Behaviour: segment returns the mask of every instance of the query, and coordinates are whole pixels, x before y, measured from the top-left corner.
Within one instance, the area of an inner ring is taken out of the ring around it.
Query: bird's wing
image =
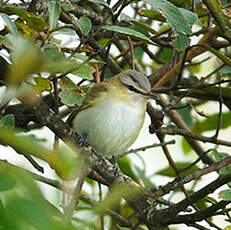
[[[104,93],[108,91],[108,83],[109,82],[105,81],[98,84],[95,84],[89,91],[83,101],[81,106],[80,107],[80,111],[88,108],[92,106],[97,98],[101,95],[100,94]]]
[[[84,110],[90,107],[94,104],[96,98],[100,96],[101,93],[106,92],[107,92],[108,88],[108,84],[107,81],[105,81],[94,85],[89,91],[83,101],[81,106],[76,110],[71,113],[66,122],[71,126],[72,126],[72,123],[76,115],[83,110]]]

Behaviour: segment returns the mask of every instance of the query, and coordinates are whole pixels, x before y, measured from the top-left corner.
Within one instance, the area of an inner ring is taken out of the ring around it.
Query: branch
[[[198,155],[198,156],[202,156],[202,161],[207,164],[212,164],[213,162],[213,160],[209,157],[207,155],[203,155],[204,151],[205,152],[199,144],[198,142],[190,138],[186,137],[185,138],[189,144],[190,144],[192,148]],[[171,110],[166,112],[168,113],[167,114],[170,118],[176,125],[179,128],[186,131],[186,132],[190,132],[190,130],[180,115],[176,110]],[[168,107],[168,102],[162,97],[160,95],[160,99],[159,102],[164,109],[167,105]]]
[[[165,224],[170,222],[175,219],[177,214],[182,211],[183,211],[189,206],[208,195],[208,194],[213,193],[216,189],[229,182],[230,182],[231,178],[231,174],[226,174],[228,175],[223,175],[219,177],[214,181],[196,192],[181,201],[180,202],[165,209],[159,210],[154,210],[149,216],[150,219],[153,223],[155,225],[159,223]]]
[[[158,197],[162,197],[163,195],[167,194],[171,191],[178,189],[183,185],[190,182],[195,180],[209,173],[213,172],[218,171],[222,168],[228,166],[230,163],[231,165],[231,156],[226,158],[225,158],[218,162],[214,163],[210,166],[203,169],[198,170],[188,175],[183,177],[179,177],[175,179],[171,182],[154,190],[150,191],[148,195],[152,197],[154,200],[158,198]]]
[[[214,214],[217,210],[225,208],[231,201],[221,201],[217,203],[213,205],[212,205],[208,208],[202,210],[192,214],[184,215],[180,215],[173,219],[168,222],[168,224],[179,224],[181,223],[190,224],[201,221],[214,215]]]
[[[230,146],[231,148],[231,142],[214,138],[214,136],[212,137],[208,137],[196,134],[193,133],[186,130],[180,129],[173,125],[171,125],[169,126],[160,128],[160,129],[155,130],[156,133],[164,135],[168,134],[169,135],[181,135],[185,137],[185,138],[189,138],[197,140],[204,142],[207,142],[212,143],[218,145]]]
[[[222,31],[225,38],[230,42],[231,42],[231,32],[230,28],[226,25],[225,18],[228,24],[229,23],[228,20],[224,14],[223,14],[221,6],[219,2],[215,3],[211,3],[213,2],[209,0],[203,0],[202,2],[204,3],[209,10],[212,15],[220,28]]]

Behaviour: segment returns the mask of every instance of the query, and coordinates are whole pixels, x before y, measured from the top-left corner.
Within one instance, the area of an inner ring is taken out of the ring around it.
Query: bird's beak
[[[159,95],[157,95],[157,94],[150,91],[151,92],[149,92],[146,94],[144,95],[151,99],[158,100],[159,100]]]

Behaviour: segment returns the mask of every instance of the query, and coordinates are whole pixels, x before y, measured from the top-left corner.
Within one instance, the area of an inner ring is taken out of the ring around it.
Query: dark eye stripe
[[[133,86],[131,85],[129,85],[128,88],[129,90],[140,94],[142,94],[144,93],[140,91]]]

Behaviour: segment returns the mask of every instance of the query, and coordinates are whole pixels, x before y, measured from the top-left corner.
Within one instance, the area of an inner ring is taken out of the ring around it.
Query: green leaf
[[[73,75],[74,74],[84,79],[89,80],[93,80],[94,78],[93,79],[93,74],[95,71],[95,69],[90,65],[86,63],[82,64],[81,64],[79,68],[77,70],[73,71]]]
[[[174,42],[174,46],[176,49],[181,51],[186,49],[190,44],[190,40],[188,36],[184,34],[178,33],[176,38]]]
[[[76,171],[77,163],[77,156],[74,152],[70,151],[70,149],[64,153],[63,153],[62,149],[56,149],[53,151],[42,146],[42,144],[36,139],[32,136],[20,136],[15,134],[14,132],[0,128],[0,143],[4,145],[8,145],[10,146],[18,152],[20,153],[29,154],[36,157],[41,159],[47,162],[50,166],[52,168],[56,171],[57,175],[64,179],[69,179],[74,177]],[[70,167],[70,163],[68,162],[72,162],[72,167]],[[66,158],[64,162],[63,157],[66,156]],[[65,163],[66,161],[68,164],[67,166]]]
[[[22,38],[18,38],[15,40],[14,47],[15,47],[12,53],[11,52],[12,65],[10,65],[8,77],[7,79],[9,84],[11,84],[15,85],[20,83],[25,80],[28,76],[34,73],[37,73],[41,71],[43,66],[43,61],[40,53],[37,47],[35,47],[33,43],[30,41]]]
[[[80,53],[77,53],[72,56],[79,60],[86,62],[86,61],[90,63],[94,63],[105,64],[105,62],[101,60],[91,58],[89,61],[89,57]]]
[[[13,36],[18,37],[20,34],[17,28],[14,23],[13,21],[12,23],[12,21],[7,14],[3,13],[0,13],[1,16],[6,24],[6,25],[8,28],[10,32]]]
[[[220,69],[219,73],[223,75],[221,76],[224,77],[231,78],[231,67],[229,66],[225,66],[221,69]]]
[[[35,90],[39,93],[41,93],[45,91],[51,91],[52,89],[52,85],[49,79],[48,79],[41,77],[35,77],[34,80],[36,84],[35,86]]]
[[[5,6],[7,7],[0,7],[0,11],[9,14],[13,14],[19,16],[19,18],[25,21],[26,21],[27,25],[32,29],[39,32],[43,31],[46,25],[46,24],[43,18],[32,13],[17,7],[9,6]]]
[[[95,211],[103,215],[105,214],[107,209],[112,208],[118,207],[119,204],[121,200],[121,197],[129,197],[129,199],[136,199],[138,194],[137,195],[137,190],[132,188],[133,187],[126,185],[128,184],[122,183],[124,184],[119,184],[112,186],[110,191],[105,198],[100,204],[96,206]]]
[[[162,22],[166,22],[166,19],[165,18],[159,11],[151,9],[150,10],[148,9],[143,9],[139,11],[139,15],[150,18],[151,19],[156,20]]]
[[[110,31],[112,31],[120,33],[127,35],[132,36],[136,38],[141,40],[146,41],[153,44],[153,43],[148,37],[141,33],[135,30],[128,27],[116,26],[103,26],[102,29]]]
[[[48,5],[49,17],[49,30],[52,30],[56,28],[57,24],[61,11],[60,5],[55,1],[49,1]]]
[[[5,129],[8,130],[13,130],[15,126],[15,119],[13,114],[8,114],[6,115],[0,119],[0,127]]]
[[[185,18],[179,9],[174,5],[170,2],[165,0],[144,0],[144,2],[149,3],[155,9],[157,9],[161,11],[166,18],[167,21],[177,33],[181,33],[186,34],[186,35],[191,34],[191,30],[190,26],[185,19]]]
[[[176,175],[172,167],[170,166],[167,167],[157,172],[158,175],[166,176],[171,177],[176,177]],[[182,176],[188,175],[189,174],[199,169],[196,165],[194,165],[187,170],[182,172],[181,175]],[[176,166],[179,168],[183,168],[182,169],[186,167],[192,163],[190,162],[176,162]]]
[[[137,26],[141,27],[142,29],[150,32],[154,34],[156,34],[156,31],[153,29],[148,25],[134,18],[132,18],[125,14],[121,13],[120,18],[121,21],[130,22],[131,22]]]
[[[183,8],[179,8],[179,9],[184,17],[186,19],[187,23],[190,27],[197,21],[198,17],[196,13],[190,11]]]
[[[68,73],[73,71],[77,69],[82,64],[77,63],[75,60],[71,60],[66,57],[64,53],[61,52],[54,48],[49,48],[51,49],[47,49],[43,52],[43,56],[45,61],[45,65],[44,70],[48,72],[53,74],[60,73]]]
[[[60,79],[59,83],[60,87],[62,90],[69,89],[79,89],[79,88],[71,79],[67,77],[64,77]]]
[[[0,169],[0,192],[7,191],[13,189],[16,183],[16,181],[14,177],[10,174],[8,170],[7,171],[4,167]]]
[[[191,107],[187,106],[177,110],[182,117],[184,121],[187,125],[188,127],[192,127],[193,121],[191,114]],[[178,103],[177,103],[176,107],[179,107],[184,106],[184,103],[180,103],[182,102]]]
[[[104,6],[110,8],[108,4],[103,0],[89,0],[92,2],[103,5]]]
[[[0,185],[2,181],[7,179],[3,176],[3,171],[7,178],[10,176],[11,184],[11,189],[6,190],[3,192],[1,192],[0,205],[0,216],[5,218],[0,223],[1,229],[18,230],[27,229],[42,230],[46,229],[53,230],[74,230],[71,226],[63,221],[62,215],[58,209],[43,198],[43,196],[34,180],[24,171],[16,167],[14,167],[6,163],[2,163],[0,171]],[[1,168],[4,167],[4,170]]]
[[[205,119],[201,121],[196,121],[193,127],[192,128],[193,132],[195,132],[201,134],[203,132],[207,131],[216,130],[218,123],[219,114],[217,113],[215,114],[214,114],[208,118]],[[230,120],[231,118],[231,112],[226,112],[222,113],[222,121],[221,128],[223,129],[228,127],[231,126]]]
[[[227,153],[218,152],[216,149],[212,149],[211,153],[212,153],[216,160],[217,161],[219,161],[229,156]]]
[[[62,90],[59,94],[58,96],[60,97],[62,103],[68,106],[80,106],[82,103],[82,101],[84,98],[85,93],[70,79],[68,77],[64,77],[60,79],[59,83],[60,87]]]
[[[188,154],[192,149],[191,145],[187,142],[185,138],[182,138],[182,142],[181,143],[182,149],[184,153],[184,154]]]
[[[219,194],[219,195],[222,199],[227,201],[231,201],[231,190],[229,189],[225,190],[222,190]]]
[[[92,26],[91,20],[87,17],[85,16],[81,17],[77,20],[77,22],[78,24],[82,35],[86,36],[87,35],[88,35],[91,30]]]
[[[122,172],[131,178],[136,182],[138,183],[138,179],[134,172],[133,173],[131,162],[129,158],[125,156],[123,157],[118,159],[117,162]]]
[[[145,170],[144,170],[138,166],[136,165],[134,166],[137,173],[138,173],[138,178],[142,181],[142,185],[143,184],[145,188],[150,189],[156,187],[156,186],[153,182],[150,177],[147,176]]]
[[[215,149],[212,149],[211,153],[212,153],[216,160],[216,162],[217,162],[230,156],[228,155],[230,154],[223,152],[219,152]],[[231,166],[229,165],[227,166],[226,166],[220,169],[219,172],[220,175],[226,175],[231,173]],[[231,183],[230,181],[227,185],[231,188]]]
[[[60,92],[58,96],[60,97],[62,103],[68,106],[77,106],[75,105],[80,106],[82,103],[82,101],[84,97],[79,91],[80,90],[69,89],[65,89]]]

